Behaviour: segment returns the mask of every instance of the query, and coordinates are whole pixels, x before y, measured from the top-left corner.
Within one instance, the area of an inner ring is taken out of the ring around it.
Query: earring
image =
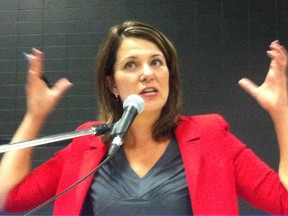
[[[115,93],[114,95],[116,99],[117,101],[118,99],[118,97],[119,95]]]

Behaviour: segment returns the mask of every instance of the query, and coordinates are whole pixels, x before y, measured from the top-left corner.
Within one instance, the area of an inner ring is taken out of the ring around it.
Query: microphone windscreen
[[[132,94],[134,95],[129,95],[124,101],[123,105],[123,109],[124,109],[129,106],[133,106],[134,107],[138,110],[138,114],[142,112],[144,109],[144,103],[143,98],[136,94]]]

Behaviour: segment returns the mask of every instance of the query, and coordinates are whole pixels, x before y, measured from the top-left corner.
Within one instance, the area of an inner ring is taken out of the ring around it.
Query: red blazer
[[[182,116],[175,131],[176,137],[182,157],[192,204],[192,208],[195,215],[204,214],[238,214],[238,205],[237,194],[255,207],[273,214],[288,214],[288,193],[281,184],[277,173],[272,170],[257,157],[229,132],[227,123],[218,115],[212,115],[194,116],[188,117]],[[101,141],[99,137],[91,136],[75,138],[71,144],[59,152],[51,159],[33,171],[26,179],[10,192],[4,210],[8,212],[22,212],[38,206],[49,198],[62,191],[87,174],[99,164],[107,152],[107,147]],[[93,177],[91,176],[75,188],[62,196],[55,201],[54,210],[54,215],[79,215]],[[77,129],[79,130],[85,129],[100,122],[88,122]]]

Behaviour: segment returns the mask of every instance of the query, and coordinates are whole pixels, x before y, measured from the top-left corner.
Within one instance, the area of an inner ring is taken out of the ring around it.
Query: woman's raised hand
[[[272,119],[276,118],[288,111],[288,87],[287,83],[288,57],[287,51],[284,46],[283,47],[277,39],[276,41],[272,42],[269,48],[271,49],[266,53],[271,59],[269,70],[266,76],[265,80],[261,86],[258,86],[248,79],[244,78],[239,81],[239,85],[251,95],[261,106],[263,108],[271,115]]]
[[[31,115],[36,118],[45,119],[52,111],[62,96],[72,85],[66,78],[59,79],[50,89],[47,85],[43,80],[43,65],[44,53],[34,48],[32,50],[32,54],[29,55],[29,66],[28,70],[26,87],[27,107],[27,114]]]

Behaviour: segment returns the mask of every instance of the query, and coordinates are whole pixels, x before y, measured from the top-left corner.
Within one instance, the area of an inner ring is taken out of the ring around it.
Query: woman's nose
[[[149,81],[154,79],[154,73],[152,68],[150,68],[152,67],[148,65],[144,65],[143,68],[142,74],[141,77],[141,81]]]

